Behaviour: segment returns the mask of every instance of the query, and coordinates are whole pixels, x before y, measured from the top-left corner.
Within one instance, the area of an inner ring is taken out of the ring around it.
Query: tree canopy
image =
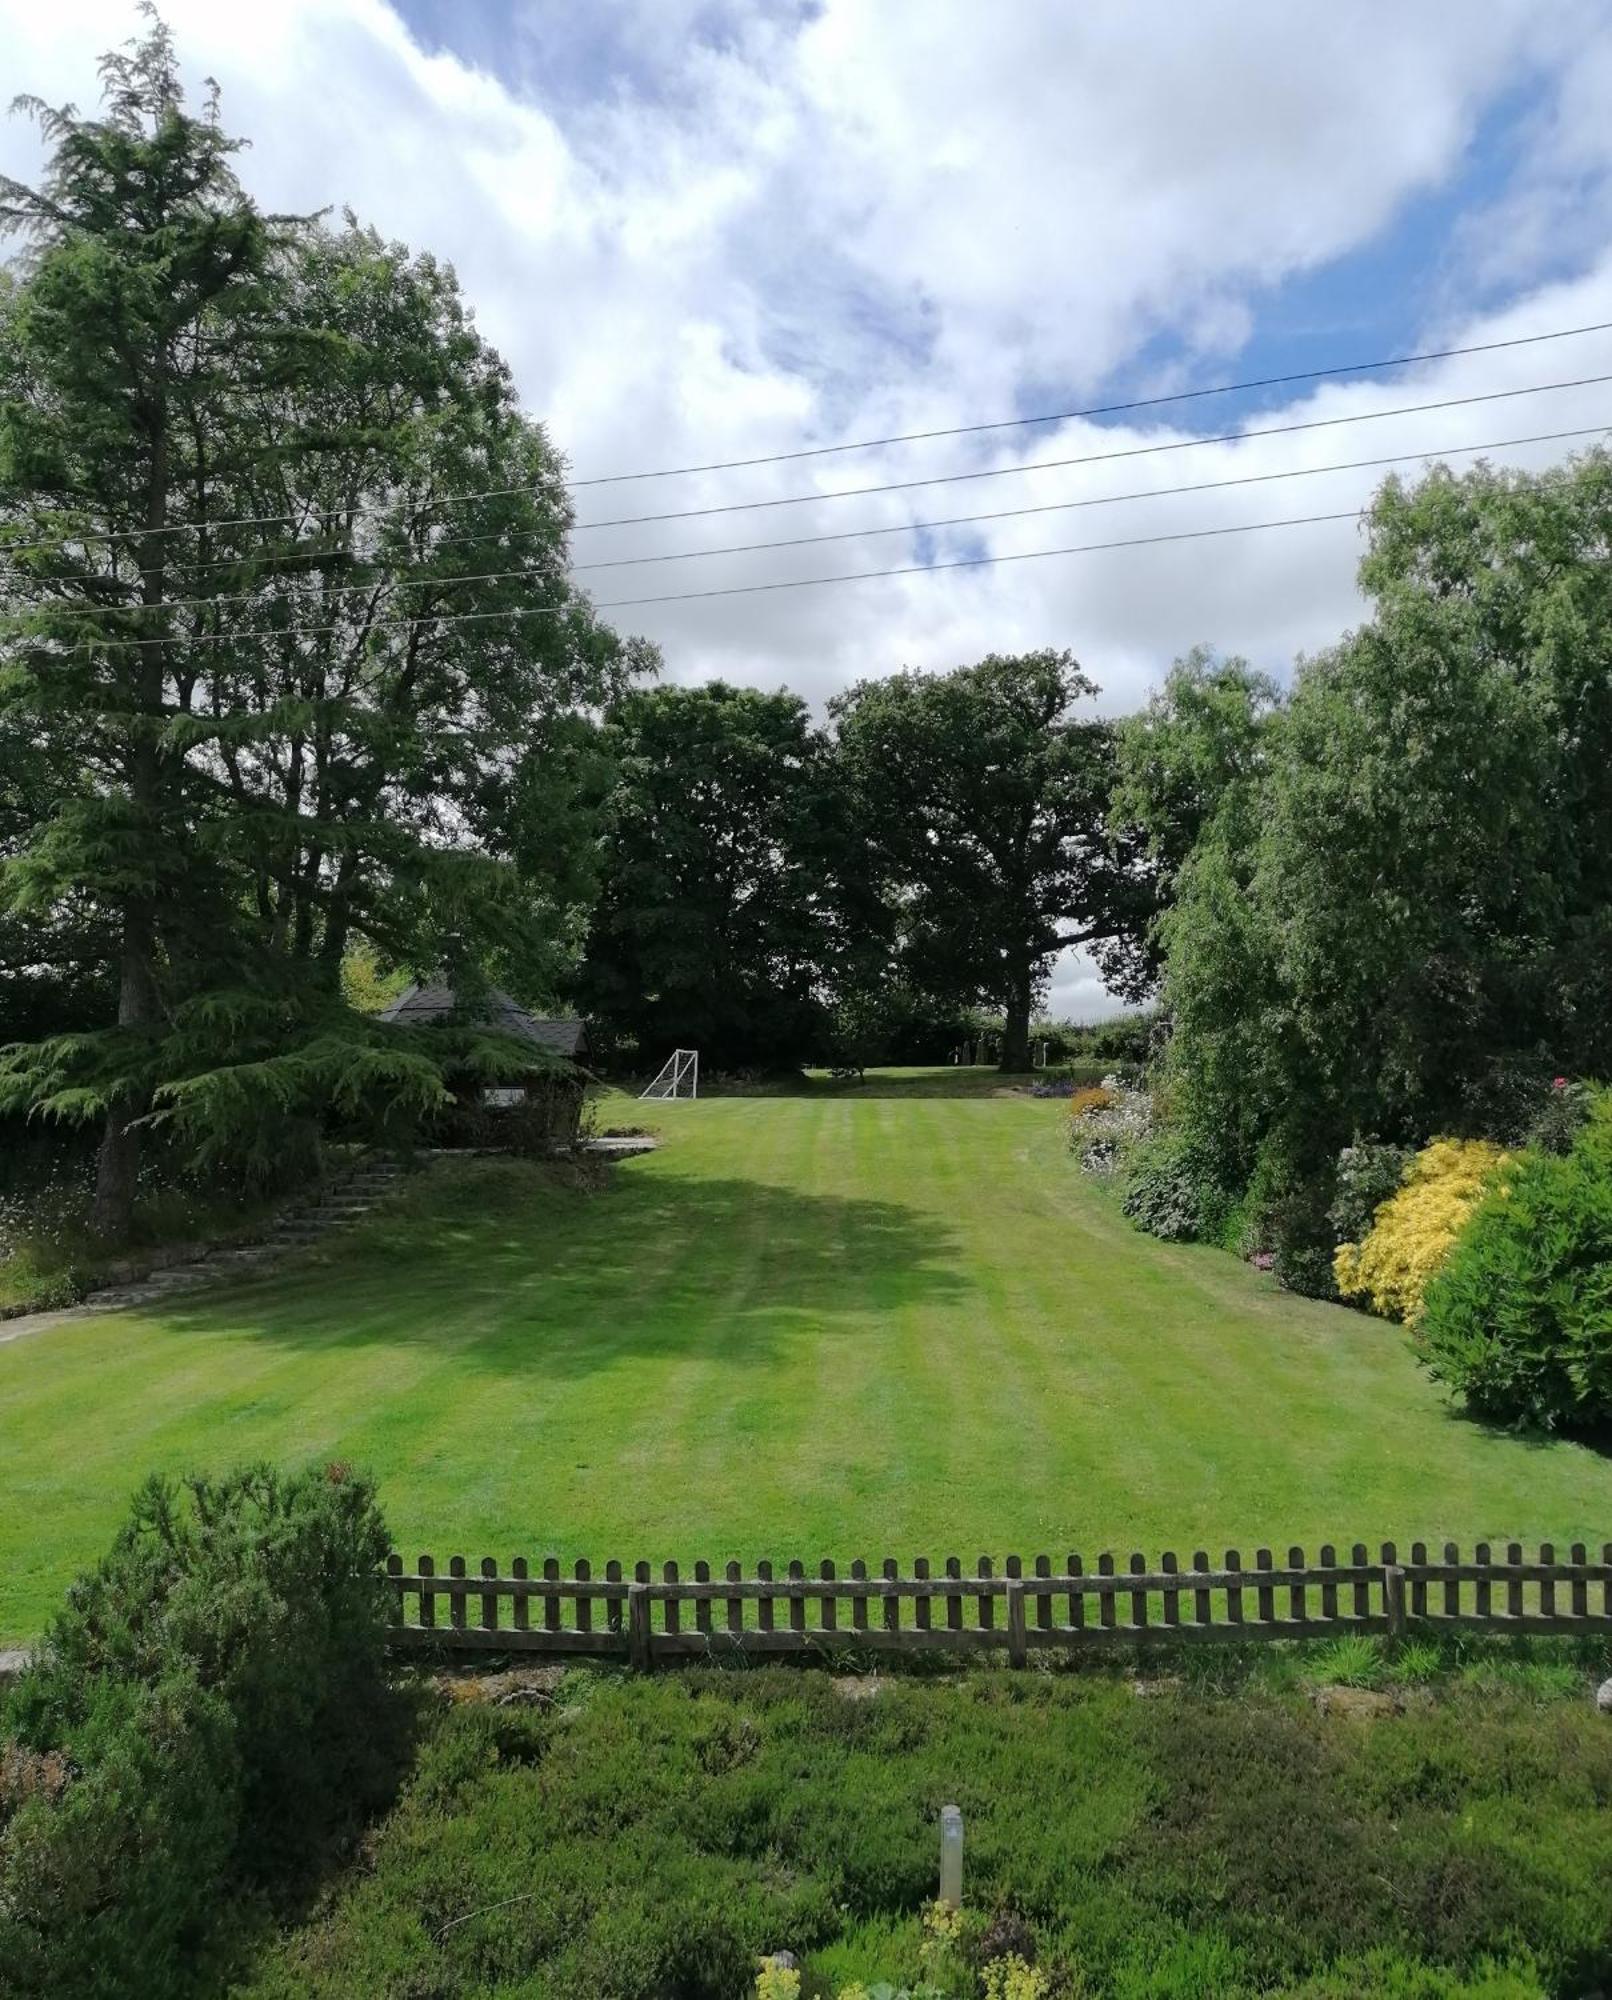
[[[836,937],[836,807],[826,745],[798,696],[715,684],[635,690],[613,705],[606,724],[617,772],[581,992],[587,1005],[652,1066],[677,1046],[693,1046],[729,1065],[797,1064],[812,1052],[820,1036],[825,985],[831,979]]]
[[[911,671],[860,683],[830,703],[843,781],[854,801],[872,865],[898,918],[902,961],[924,991],[1000,1006],[1006,1017],[1001,1067],[1019,1071],[1029,1067],[1029,1027],[1052,961],[1064,947],[1114,940],[1140,921],[1136,882],[1106,825],[1115,758],[1111,725],[1073,712],[1098,691],[1067,652],[1046,651],[1017,656],[991,655],[976,665],[933,676]]]
[[[1245,1177],[1261,1144],[1323,1159],[1358,1131],[1403,1140],[1463,1129],[1507,1136],[1508,1099],[1522,1080],[1612,1068],[1612,586],[1605,554],[1612,503],[1612,460],[1600,450],[1549,473],[1437,470],[1413,487],[1389,480],[1370,511],[1361,577],[1373,615],[1340,645],[1300,666],[1289,700],[1259,728],[1257,769],[1223,788],[1179,874],[1179,898],[1160,923],[1182,1114],[1218,1147],[1232,1181]]]
[[[424,1108],[442,1089],[430,1061],[373,1029],[342,1001],[341,962],[354,941],[422,971],[498,962],[530,990],[553,982],[587,868],[586,714],[619,694],[651,657],[602,626],[566,577],[569,508],[560,461],[465,310],[451,271],[360,229],[262,215],[239,186],[216,104],[187,113],[166,29],[104,60],[105,108],[96,120],[34,106],[52,150],[43,186],[0,188],[0,220],[27,243],[19,276],[0,290],[0,604],[4,613],[0,730],[9,776],[0,826],[4,926],[35,980],[107,987],[101,1020],[11,1047],[0,1064],[0,1107],[103,1122],[96,1218],[112,1234],[127,1222],[143,1130],[162,1119],[194,1143],[272,1151],[283,1122],[327,1103]]]

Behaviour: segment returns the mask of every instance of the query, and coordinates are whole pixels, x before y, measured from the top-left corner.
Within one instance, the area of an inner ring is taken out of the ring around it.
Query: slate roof
[[[582,1019],[534,1016],[522,1008],[500,989],[490,988],[474,1017],[479,1024],[530,1042],[573,1060],[581,1055],[586,1035]],[[415,984],[384,1009],[378,1018],[406,1026],[423,1026],[452,1019],[459,1006],[453,989],[446,984],[424,985]]]

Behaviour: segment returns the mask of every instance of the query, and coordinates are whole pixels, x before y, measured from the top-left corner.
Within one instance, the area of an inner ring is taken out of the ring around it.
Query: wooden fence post
[[[1398,1565],[1389,1561],[1383,1567],[1383,1593],[1388,1635],[1391,1641],[1396,1642],[1403,1637],[1405,1626],[1404,1570]]]
[[[636,1581],[628,1586],[629,1662],[634,1671],[648,1672],[652,1665],[651,1622],[651,1603],[647,1583]]]
[[[1007,1587],[1007,1615],[1009,1664],[1015,1668],[1027,1666],[1028,1656],[1024,1584],[1022,1578],[1015,1577],[1009,1580]]]

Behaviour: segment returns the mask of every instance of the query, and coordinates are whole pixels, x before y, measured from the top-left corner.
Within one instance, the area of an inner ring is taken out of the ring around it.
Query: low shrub
[[[1176,1130],[1156,1134],[1134,1147],[1126,1165],[1121,1204],[1124,1214],[1141,1229],[1167,1242],[1213,1239],[1221,1229],[1233,1202],[1220,1180],[1207,1149],[1191,1137]]]
[[[1337,1243],[1360,1243],[1368,1235],[1379,1209],[1399,1190],[1415,1150],[1365,1137],[1342,1149],[1337,1158],[1334,1180],[1334,1192],[1327,1216]]]
[[[1112,1109],[1119,1100],[1117,1092],[1098,1084],[1077,1085],[1069,1097],[1069,1114],[1072,1120],[1079,1121],[1096,1113]]]
[[[333,1836],[389,1799],[406,1742],[405,1711],[384,1674],[387,1603],[380,1568],[389,1542],[370,1487],[341,1468],[285,1475],[257,1466],[216,1480],[148,1481],[101,1565],[72,1586],[37,1661],[16,1684],[0,1717],[10,1765],[33,1770],[41,1757],[62,1759],[66,1783],[32,1786],[7,1823],[0,1803],[0,1904],[14,1961],[35,1968],[20,1992],[129,1995],[189,1991],[178,1979],[146,1976],[184,1944],[184,1963],[203,1960],[230,1891],[292,1892],[306,1879]],[[94,1964],[98,1983],[74,1985],[75,1969]]]
[[[1595,1095],[1589,1086],[1558,1076],[1527,1126],[1523,1141],[1530,1149],[1558,1155],[1567,1155],[1591,1116]]]
[[[1334,1267],[1339,1292],[1346,1297],[1364,1299],[1372,1310],[1386,1317],[1416,1322],[1428,1284],[1447,1258],[1465,1223],[1511,1156],[1490,1141],[1440,1139],[1420,1151],[1406,1170],[1402,1187],[1378,1209],[1372,1227],[1360,1243],[1343,1242],[1335,1252]]]
[[[95,1676],[52,1689],[55,1699],[32,1710],[32,1749],[13,1746],[8,1760],[13,1778],[55,1770],[47,1781],[0,1787],[0,1991],[39,2000],[124,2000],[124,1996],[207,1993],[220,1983],[219,1892],[239,1833],[240,1777],[233,1721],[224,1702],[181,1670],[153,1685]]]
[[[1549,1428],[1600,1429],[1612,1422],[1612,1096],[1601,1096],[1566,1157],[1544,1152],[1524,1155],[1474,1215],[1443,1268],[1428,1288],[1416,1344],[1431,1373],[1459,1393],[1475,1413],[1502,1422]]]
[[[1612,1736],[1579,1680],[1570,1701],[1526,1699],[1506,1688],[1432,1690],[1380,1722],[1321,1712],[1302,1689],[1271,1693],[1255,1678],[1226,1693],[1176,1680],[1220,1649],[1198,1648],[1149,1683],[1146,1700],[1126,1672],[883,1676],[851,1700],[826,1672],[698,1669],[644,1679],[573,1673],[544,1710],[458,1704],[439,1718],[404,1798],[349,1879],[306,1926],[278,1940],[241,2000],[422,2000],[429,1994],[612,1996],[612,2000],[730,2000],[752,1990],[760,1958],[786,1949],[799,1961],[803,1996],[906,1990],[976,2000],[992,1992],[1109,1995],[1399,1994],[1405,2000],[1588,1993],[1612,1974],[1605,1877],[1612,1866]],[[965,1916],[942,1936],[934,1915],[938,1806],[959,1803],[966,1822]]]
[[[1222,1246],[1269,1269],[1284,1288],[1304,1296],[1328,1299],[1337,1297],[1332,1265],[1335,1240],[1329,1216],[1329,1203],[1335,1192],[1330,1164],[1305,1160],[1282,1135],[1273,1133],[1261,1150],[1246,1191],[1235,1207],[1229,1210],[1220,1235]]]

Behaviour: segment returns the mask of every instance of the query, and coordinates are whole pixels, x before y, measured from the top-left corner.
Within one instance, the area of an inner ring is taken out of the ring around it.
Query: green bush
[[[1524,1134],[1524,1143],[1531,1149],[1559,1155],[1567,1155],[1592,1115],[1594,1092],[1586,1085],[1558,1077],[1541,1101]]]
[[[72,1586],[37,1662],[19,1681],[0,1716],[7,1770],[56,1775],[21,1787],[8,1825],[0,1803],[0,1911],[14,1930],[17,1962],[34,1968],[20,1992],[135,1994],[181,1992],[177,1971],[166,1983],[146,1973],[180,1948],[197,1961],[230,1893],[262,1890],[277,1898],[301,1886],[334,1836],[390,1798],[405,1742],[403,1706],[384,1675],[387,1598],[379,1570],[389,1542],[369,1485],[338,1468],[287,1475],[257,1467],[176,1487],[154,1477],[136,1495],[130,1517],[99,1566]],[[74,1967],[102,1965],[96,1986],[74,1986]]]
[[[1612,1096],[1602,1093],[1567,1156],[1533,1152],[1516,1161],[1471,1219],[1426,1293],[1417,1346],[1431,1373],[1459,1393],[1476,1414],[1506,1423],[1578,1430],[1598,1429],[1612,1422]]]
[[[1119,1016],[1065,1034],[1066,1053],[1142,1065],[1148,1062],[1165,1033],[1160,1016],[1155,1009]]]
[[[1328,1206],[1336,1192],[1330,1163],[1305,1159],[1281,1133],[1272,1133],[1262,1146],[1249,1185],[1222,1237],[1223,1246],[1241,1255],[1256,1255],[1286,1289],[1305,1296],[1329,1299],[1337,1295],[1332,1273],[1333,1238]]]
[[[1369,1232],[1378,1208],[1398,1191],[1415,1150],[1367,1138],[1341,1149],[1336,1165],[1334,1195],[1327,1215],[1335,1242],[1362,1242]]]
[[[1125,1174],[1121,1200],[1122,1212],[1142,1230],[1165,1241],[1191,1241],[1217,1238],[1232,1210],[1232,1201],[1221,1181],[1207,1149],[1191,1137],[1177,1130],[1160,1133],[1139,1143],[1131,1153]]]
[[[260,1466],[187,1482],[183,1492],[155,1477],[137,1493],[129,1519],[99,1567],[73,1585],[49,1635],[41,1680],[108,1674],[155,1683],[177,1668],[192,1671],[203,1688],[221,1694],[236,1725],[253,1874],[270,1880],[288,1871],[332,1818],[369,1810],[383,1792],[395,1745],[382,1725],[397,1716],[384,1670],[387,1600],[381,1569],[390,1543],[370,1485],[338,1468],[285,1474]]]
[[[154,1686],[97,1676],[50,1684],[51,1700],[32,1706],[32,1744],[8,1746],[0,1766],[0,1991],[35,2000],[106,2000],[212,1991],[219,1975],[218,1896],[238,1833],[240,1790],[233,1721],[223,1701],[180,1672]]]

